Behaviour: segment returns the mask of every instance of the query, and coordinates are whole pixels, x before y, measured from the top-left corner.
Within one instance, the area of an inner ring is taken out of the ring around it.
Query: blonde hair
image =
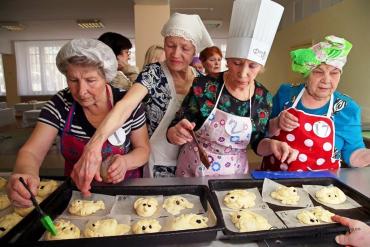
[[[143,64],[143,68],[148,64],[158,62],[161,55],[164,51],[164,49],[162,46],[156,45],[151,45],[153,46],[149,47],[145,55],[144,63]]]

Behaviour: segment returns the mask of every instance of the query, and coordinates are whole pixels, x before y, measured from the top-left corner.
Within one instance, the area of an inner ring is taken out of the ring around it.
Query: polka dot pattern
[[[325,159],[321,158],[319,158],[316,162],[317,165],[320,166],[324,164],[325,163]]]
[[[298,157],[299,161],[304,162],[308,161],[307,160],[307,155],[303,154],[299,154]]]
[[[312,130],[312,125],[309,123],[305,123],[304,127],[307,132],[308,130],[308,132]]]
[[[304,142],[304,144],[305,146],[310,148],[311,147],[313,146],[313,141],[310,139],[306,139]]]
[[[323,149],[325,151],[331,151],[332,149],[332,144],[328,142],[326,142],[325,144],[324,142]]]
[[[286,139],[290,142],[296,141],[295,140],[295,136],[292,134],[288,134],[286,137]]]

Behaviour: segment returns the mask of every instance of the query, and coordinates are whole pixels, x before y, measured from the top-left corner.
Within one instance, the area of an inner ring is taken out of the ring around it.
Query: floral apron
[[[72,105],[68,113],[65,126],[62,133],[61,138],[61,152],[65,160],[65,170],[64,174],[69,177],[73,169],[75,163],[78,161],[82,154],[85,146],[90,139],[77,137],[70,133],[71,127],[75,113],[75,101],[73,101]],[[126,154],[129,150],[125,150],[125,145],[115,146],[106,141],[103,146],[102,151],[102,158],[103,160],[112,155],[118,154],[122,155]],[[137,178],[142,177],[142,168],[136,168],[138,169],[127,171],[125,177],[126,178]],[[108,86],[106,88],[106,92],[108,96],[108,104],[109,108],[112,108]]]
[[[331,117],[333,105],[333,94],[331,97],[327,114],[323,116],[306,113],[300,110],[295,109],[305,90],[305,88],[303,88],[291,107],[287,110],[297,117],[300,126],[289,132],[281,130],[279,134],[272,138],[288,143],[293,148],[298,150],[299,152],[297,159],[289,164],[290,165],[282,163],[272,155],[264,158],[262,166],[262,170],[277,170],[300,171],[325,170],[332,169],[334,170],[340,168],[340,160],[334,159],[335,127]]]
[[[250,117],[240,117],[217,109],[217,105],[224,89],[224,84],[211,113],[201,127],[195,133],[200,144],[204,149],[207,155],[211,165],[208,169],[201,163],[197,146],[194,140],[182,146],[179,154],[176,172],[177,176],[187,177],[200,176],[213,176],[239,174],[244,174],[248,172],[247,147],[250,141],[252,132],[251,111],[251,99],[249,100],[250,104]]]

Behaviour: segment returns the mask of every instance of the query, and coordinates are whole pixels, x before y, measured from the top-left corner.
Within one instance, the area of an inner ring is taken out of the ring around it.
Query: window
[[[23,96],[26,95],[52,95],[64,88],[67,87],[65,76],[60,73],[56,66],[55,60],[57,54],[60,49],[67,41],[19,41],[15,43],[15,51],[17,67],[18,89],[18,94]]]
[[[0,96],[6,95],[5,81],[4,76],[3,64],[2,60],[2,56],[0,53]]]

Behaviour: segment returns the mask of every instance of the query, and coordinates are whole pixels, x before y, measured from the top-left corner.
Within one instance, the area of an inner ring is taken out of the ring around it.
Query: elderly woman
[[[199,59],[200,59],[205,70],[205,75],[211,76],[214,77],[219,74],[220,70],[221,72],[221,67],[222,55],[221,51],[217,46],[214,46],[206,48],[200,52]]]
[[[17,179],[22,176],[36,195],[39,182],[39,169],[45,156],[52,145],[57,135],[61,137],[61,152],[65,159],[65,175],[70,176],[74,165],[79,159],[86,144],[102,121],[115,104],[126,94],[123,90],[112,87],[107,83],[115,76],[117,69],[117,62],[114,54],[110,48],[100,41],[91,39],[77,39],[69,42],[62,47],[57,56],[56,61],[58,69],[66,76],[68,88],[60,91],[50,100],[42,110],[37,124],[30,138],[19,151],[13,173],[10,178],[8,188],[9,197],[16,205],[25,206],[31,206],[30,195]],[[101,155],[105,158],[109,157],[111,162],[108,172],[107,182],[117,183],[126,178],[137,178],[142,176],[142,166],[148,161],[149,149],[147,129],[145,123],[145,110],[140,104],[120,127],[119,134],[104,143]]]
[[[285,170],[294,171],[340,169],[340,159],[350,166],[360,167],[370,164],[370,151],[365,147],[361,133],[361,123],[360,108],[354,100],[336,90],[341,76],[343,67],[346,62],[346,58],[352,47],[351,43],[342,38],[334,36],[327,36],[324,41],[306,49],[299,49],[291,52],[292,70],[302,74],[307,82],[294,86],[287,84],[282,85],[275,96],[269,129],[269,133],[276,139],[286,142],[293,148],[299,151],[298,159],[290,164],[284,164],[271,157],[265,157],[262,168],[270,170]]]
[[[289,162],[296,158],[294,150],[290,149],[287,144],[274,140],[264,138],[272,105],[272,96],[264,86],[255,80],[256,76],[261,72],[268,56],[252,56],[250,50],[266,48],[266,52],[271,47],[276,29],[264,30],[269,33],[274,33],[267,38],[261,40],[258,36],[242,36],[262,32],[258,26],[251,28],[250,23],[259,22],[254,19],[256,15],[248,16],[252,19],[244,20],[246,10],[255,8],[259,2],[235,1],[232,14],[226,57],[228,67],[228,71],[219,73],[214,77],[201,77],[196,79],[190,91],[167,132],[167,137],[170,142],[179,145],[183,145],[179,154],[176,175],[188,177],[197,176],[211,176],[241,174],[246,174],[248,169],[247,147],[250,143],[256,153],[263,156],[274,153],[280,159]],[[270,16],[263,13],[258,14],[258,18],[263,18],[268,24],[277,28],[282,12],[281,6],[277,6],[268,2],[272,10],[278,12],[275,16]],[[198,145],[203,149],[208,161],[202,160]],[[257,39],[264,45],[260,47],[254,47],[250,45]],[[208,168],[203,163],[211,163]],[[194,134],[190,133],[194,130]],[[197,141],[192,137],[196,137]]]
[[[195,53],[200,50],[212,45],[210,37],[198,15],[188,15],[175,13],[164,26],[161,33],[165,37],[164,42],[164,47],[166,59],[165,63],[157,63],[148,65],[139,75],[136,81],[124,97],[115,107],[98,129],[88,145],[85,149],[83,155],[79,161],[75,166],[72,176],[77,185],[85,194],[89,194],[88,190],[91,182],[95,174],[99,176],[98,172],[101,161],[101,147],[106,138],[114,132],[128,117],[140,101],[144,99],[146,104],[146,111],[149,129],[151,152],[147,172],[147,176],[174,176],[175,167],[178,154],[178,147],[167,142],[166,135],[166,131],[176,112],[179,108],[183,99],[188,92],[197,73],[189,65]]]

